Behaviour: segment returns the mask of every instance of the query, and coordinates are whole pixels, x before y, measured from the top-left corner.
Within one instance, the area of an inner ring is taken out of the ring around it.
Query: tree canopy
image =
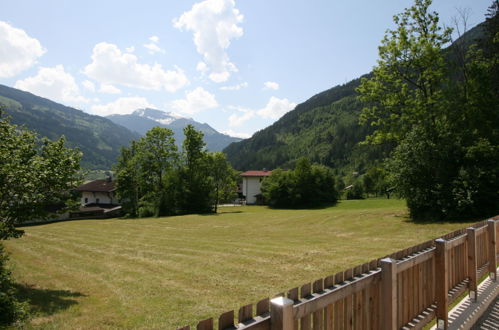
[[[464,50],[466,57],[461,57],[454,54],[463,43],[449,47],[451,39],[451,29],[440,27],[438,14],[429,10],[431,0],[415,0],[414,5],[395,17],[396,29],[388,31],[379,48],[379,60],[372,77],[363,79],[358,89],[362,99],[367,105],[362,112],[361,121],[376,128],[366,140],[370,144],[378,144],[389,141],[397,145],[388,162],[388,168],[394,183],[402,197],[406,198],[412,218],[449,219],[453,218],[490,216],[499,211],[499,168],[495,165],[499,160],[498,110],[499,102],[492,72],[497,69],[497,54],[491,53],[487,54],[473,46]],[[497,19],[497,10],[490,17],[486,29],[498,29],[489,22]],[[499,41],[489,37],[488,42],[494,43]],[[491,37],[498,33],[490,32]]]

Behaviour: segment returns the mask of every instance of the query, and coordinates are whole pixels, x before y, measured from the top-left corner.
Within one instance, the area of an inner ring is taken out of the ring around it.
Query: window
[[[88,199],[87,196],[84,200],[84,203],[87,204],[88,203]]]
[[[99,204],[100,200],[99,198],[96,198],[96,204]]]

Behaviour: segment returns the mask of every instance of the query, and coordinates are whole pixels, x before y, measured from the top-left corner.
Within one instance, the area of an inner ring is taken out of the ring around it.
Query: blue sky
[[[151,107],[174,112],[209,124],[218,130],[236,136],[247,137],[273,123],[285,113],[315,94],[369,72],[376,62],[378,46],[386,30],[393,27],[392,16],[411,5],[413,1],[399,0],[356,1],[318,0],[305,1],[283,0],[115,1],[51,1],[2,0],[0,16],[0,83],[29,91],[90,113],[104,116],[116,113],[129,113],[138,108]],[[482,21],[491,0],[435,0],[432,9],[439,12],[442,24],[452,25],[452,18],[458,16],[458,9],[467,11],[469,27]]]

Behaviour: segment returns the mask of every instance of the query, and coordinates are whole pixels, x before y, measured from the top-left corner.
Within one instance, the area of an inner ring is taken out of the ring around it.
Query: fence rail
[[[452,232],[436,240],[432,240],[391,254],[382,259],[378,259],[292,289],[271,299],[265,298],[256,303],[241,307],[237,314],[232,310],[221,314],[217,320],[211,318],[198,323],[196,329],[201,330],[225,329],[250,330],[276,330],[281,329],[306,330],[413,329],[420,329],[436,318],[438,329],[446,329],[448,325],[448,307],[462,294],[469,290],[470,297],[477,299],[477,284],[487,272],[492,279],[497,279],[496,267],[499,260],[499,245],[496,240],[499,235],[499,216],[491,219],[474,224],[470,227]],[[191,328],[187,326],[179,329],[187,330]]]

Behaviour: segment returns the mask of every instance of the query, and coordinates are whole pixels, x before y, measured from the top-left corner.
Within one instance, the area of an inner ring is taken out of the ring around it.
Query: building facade
[[[271,174],[271,171],[248,171],[240,174],[243,180],[242,189],[242,193],[245,199],[247,204],[263,204],[264,202],[261,192],[261,185],[263,180]]]

